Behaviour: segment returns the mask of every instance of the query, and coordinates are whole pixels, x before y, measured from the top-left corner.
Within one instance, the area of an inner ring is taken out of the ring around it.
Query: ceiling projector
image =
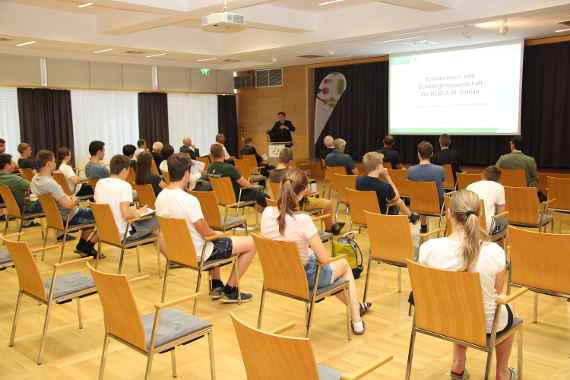
[[[211,14],[202,18],[202,29],[209,32],[228,33],[234,33],[239,32],[245,29],[246,25],[245,24],[244,17],[241,15],[229,12],[220,12]]]

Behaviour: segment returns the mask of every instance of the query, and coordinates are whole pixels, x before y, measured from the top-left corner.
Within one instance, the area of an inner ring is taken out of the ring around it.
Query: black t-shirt
[[[377,195],[380,208],[382,214],[385,214],[388,206],[388,203],[395,198],[396,195],[391,185],[376,178],[368,176],[359,176],[356,181],[356,189],[359,191],[375,191]]]
[[[30,158],[20,158],[18,161],[18,167],[21,169],[37,169],[37,162],[34,160]]]
[[[398,151],[393,149],[387,148],[383,148],[378,150],[378,152],[383,154],[384,156],[383,162],[390,162],[392,166],[392,168],[397,169],[399,166],[400,160],[400,156]]]
[[[244,155],[254,155],[258,166],[262,164],[263,160],[263,159],[257,152],[255,147],[250,145],[247,145],[240,149],[239,154],[242,159]]]
[[[293,138],[291,132],[294,132],[296,128],[294,126],[291,121],[285,120],[283,124],[279,121],[275,122],[271,130],[268,132],[271,142],[292,142]],[[287,129],[281,129],[281,125],[287,127]]]

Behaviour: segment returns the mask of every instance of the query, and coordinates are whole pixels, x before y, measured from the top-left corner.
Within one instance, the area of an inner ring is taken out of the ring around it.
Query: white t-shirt
[[[168,172],[168,167],[167,160],[162,160],[159,166],[159,168],[160,172],[165,173],[163,172]]]
[[[155,204],[157,215],[161,217],[180,219],[186,220],[196,252],[198,260],[200,260],[205,241],[193,224],[204,218],[200,204],[197,198],[181,189],[171,189],[165,188],[158,194]],[[213,244],[206,244],[205,255],[204,261],[208,259],[212,254],[213,248]]]
[[[309,246],[310,239],[318,233],[316,226],[314,224],[310,215],[303,213],[298,213],[293,216],[286,215],[286,225],[284,235],[281,235],[279,231],[279,224],[278,219],[279,215],[279,211],[277,207],[266,207],[262,215],[261,222],[261,234],[266,238],[276,240],[295,242],[303,265],[307,263],[309,259],[314,253]]]
[[[491,228],[493,217],[496,213],[496,205],[503,206],[506,204],[505,197],[505,188],[499,183],[494,181],[483,180],[470,184],[466,189],[475,193],[484,201],[486,217],[487,227]]]
[[[67,164],[61,163],[58,170],[63,174],[66,179],[68,183],[69,189],[75,193],[77,193],[79,190],[81,186],[76,187],[75,183],[71,180],[71,178],[76,176],[76,174],[71,166]]]
[[[480,277],[487,328],[487,333],[491,333],[498,295],[495,289],[495,283],[496,275],[506,269],[506,258],[504,250],[497,244],[489,242],[483,242],[479,256],[473,271],[479,273]],[[463,258],[459,252],[460,242],[456,240],[448,238],[441,238],[439,239],[432,239],[421,245],[419,253],[419,263],[426,266],[438,269],[452,271],[458,271],[463,269]],[[504,306],[500,313],[497,327],[497,331],[504,329],[508,322],[508,316]]]
[[[124,234],[127,227],[127,220],[123,218],[121,211],[120,204],[125,202],[132,203],[133,201],[133,194],[132,187],[129,183],[118,178],[109,177],[107,178],[101,179],[97,182],[94,193],[94,196],[96,203],[107,204],[109,205],[118,228],[121,238]]]

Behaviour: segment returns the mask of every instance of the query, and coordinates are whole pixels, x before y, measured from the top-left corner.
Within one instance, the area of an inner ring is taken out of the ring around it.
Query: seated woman
[[[349,303],[351,307],[352,328],[355,335],[362,335],[365,331],[365,324],[361,318],[371,307],[371,303],[359,303],[355,282],[351,268],[345,259],[329,263],[331,256],[322,243],[318,232],[311,217],[307,214],[299,212],[299,201],[309,192],[307,175],[298,169],[290,169],[283,178],[281,185],[281,195],[278,201],[278,207],[267,207],[262,214],[261,223],[261,232],[264,237],[275,240],[281,240],[295,242],[298,248],[299,254],[304,266],[310,288],[314,288],[315,279],[317,270],[317,262],[324,264],[320,272],[318,288],[326,287],[339,279],[349,281],[349,297],[348,301],[342,293],[336,296],[344,303]]]
[[[62,147],[58,149],[56,157],[56,166],[57,170],[61,172],[65,177],[68,183],[69,187],[75,195],[79,197],[86,196],[92,196],[94,192],[90,185],[86,183],[81,183],[80,177],[76,174],[74,170],[70,164],[71,160],[71,151],[66,147]]]
[[[168,185],[162,181],[161,177],[152,173],[151,168],[152,163],[154,159],[151,153],[147,152],[144,152],[138,155],[137,162],[136,179],[135,181],[137,185],[142,185],[151,184],[153,188],[155,195],[158,195],[162,189]]]
[[[453,194],[447,216],[453,225],[454,233],[448,237],[430,240],[420,247],[419,262],[424,265],[442,270],[475,272],[479,273],[485,309],[487,333],[491,333],[496,306],[496,299],[503,290],[506,280],[506,258],[504,250],[497,244],[489,242],[487,234],[480,226],[479,216],[481,212],[480,207],[480,199],[475,193],[467,190],[461,190]],[[514,337],[512,336],[496,347],[496,380],[503,380],[517,379],[518,375],[515,369],[507,368]],[[451,379],[469,379],[465,366],[467,347],[458,344],[454,344]],[[514,317],[511,308],[507,305],[500,310],[496,335],[512,327]]]

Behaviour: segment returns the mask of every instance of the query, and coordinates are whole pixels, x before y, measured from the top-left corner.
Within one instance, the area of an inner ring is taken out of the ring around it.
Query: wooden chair
[[[408,179],[408,174],[406,169],[388,169],[388,172],[401,197],[408,198],[410,197],[411,189],[410,190],[411,183]]]
[[[509,227],[508,232],[510,268],[509,275],[508,292],[509,294],[512,286],[525,287],[534,292],[534,315],[533,322],[538,323],[538,294],[570,298],[570,280],[568,274],[570,270],[570,262],[568,258],[570,254],[570,234],[545,234],[513,227]]]
[[[353,380],[359,379],[392,360],[392,356],[376,359],[364,368],[353,373],[341,375],[339,371],[333,368],[323,366],[316,363],[310,340],[306,338],[289,337],[280,335],[283,331],[295,325],[291,324],[269,333],[248,326],[237,318],[234,314],[230,313],[245,367],[248,380],[289,380],[293,379],[314,380],[334,379]]]
[[[158,167],[153,157],[152,161],[151,162],[151,173],[156,176],[160,176],[160,171],[159,173]]]
[[[499,182],[506,187],[527,187],[528,185],[525,171],[522,169],[501,169],[501,174]]]
[[[0,185],[0,196],[3,200],[6,209],[5,216],[5,221],[4,236],[7,233],[9,225],[9,219],[11,218],[19,220],[18,234],[22,231],[24,222],[34,220],[34,219],[43,217],[44,213],[27,214],[23,214],[11,190],[8,186],[4,185]],[[42,231],[42,238],[43,236],[43,229]],[[19,234],[18,239],[19,241]]]
[[[171,181],[170,178],[169,172],[165,172],[167,171],[163,172],[162,171],[162,176],[163,180],[166,184],[170,184]]]
[[[496,302],[497,307],[490,336],[487,336],[486,321],[484,310],[482,292],[478,273],[470,272],[456,272],[446,271],[430,268],[408,261],[408,265],[414,297],[415,305],[414,320],[411,333],[409,352],[405,379],[410,380],[416,333],[420,333],[477,349],[487,353],[487,358],[484,379],[488,380],[495,347],[518,332],[518,345],[517,349],[519,378],[522,379],[523,349],[522,320],[515,318],[512,328],[497,336],[497,326],[500,306],[506,305],[523,294],[528,289],[524,288],[509,296],[499,297]]]
[[[118,273],[122,272],[125,250],[136,248],[138,273],[141,273],[141,268],[139,246],[158,242],[158,237],[155,233],[136,239],[132,239],[128,237],[128,232],[131,224],[144,218],[133,219],[128,221],[124,235],[121,237],[110,207],[108,204],[103,204],[91,203],[90,206],[94,214],[99,240],[98,242],[96,266],[97,266],[102,254],[102,242],[115,247],[120,248],[120,254],[118,266]],[[157,248],[157,263],[159,276],[161,272],[160,265],[160,253]]]
[[[134,167],[130,166],[128,171],[128,175],[126,181],[134,187],[136,184],[136,172]]]
[[[256,234],[252,234],[256,246],[264,277],[263,281],[261,298],[257,324],[257,328],[261,328],[265,297],[266,291],[306,303],[306,315],[305,336],[308,338],[315,304],[329,296],[344,292],[346,299],[349,300],[349,283],[339,279],[329,286],[316,290],[310,289],[304,268],[301,262],[296,244],[292,242],[272,240],[264,238]],[[346,323],[348,340],[351,341],[350,308],[348,303],[346,307],[347,318]],[[315,280],[315,284],[318,284],[322,264],[318,264]],[[332,258],[330,262],[337,261],[345,257],[341,255]]]
[[[153,187],[151,184],[147,184],[143,185],[135,185],[133,189],[137,192],[138,198],[138,202],[141,206],[146,205],[149,209],[155,210],[156,195],[155,195]]]
[[[216,177],[210,176],[210,182],[219,204],[224,208],[225,212],[224,218],[227,218],[229,209],[235,209],[235,215],[238,216],[240,210],[244,211],[246,207],[253,207],[257,203],[254,201],[241,201],[241,196],[242,190],[241,188],[237,200],[230,177]]]
[[[339,166],[341,167],[325,167],[324,178],[325,184],[328,188],[328,198],[331,198],[333,189],[332,184],[333,176],[336,174],[346,175],[346,170],[344,166]]]
[[[280,198],[281,194],[281,184],[277,182],[269,181],[268,181],[270,192],[271,190],[272,199],[276,200],[276,201]]]
[[[103,310],[105,329],[105,334],[99,372],[99,379],[103,380],[109,342],[112,338],[124,344],[147,357],[145,380],[149,378],[153,361],[154,355],[166,353],[170,351],[172,364],[172,376],[177,377],[176,359],[175,354],[176,348],[206,336],[208,340],[210,363],[210,379],[215,380],[214,349],[213,345],[212,324],[173,307],[198,297],[198,292],[166,303],[159,303],[154,305],[155,312],[141,315],[136,304],[131,287],[125,275],[109,274],[98,271],[88,264],[95,282]]]
[[[64,191],[65,194],[69,196],[73,196],[74,194],[74,189],[71,189],[68,182],[63,173],[59,172],[60,171],[56,171],[52,173],[53,179],[61,186]]]
[[[439,226],[441,226],[441,218],[442,208],[439,201],[439,193],[435,182],[418,182],[410,181],[409,186],[410,191],[409,195],[411,200],[409,209],[423,216],[434,216],[439,218]]]
[[[204,171],[207,172],[208,165],[209,165],[211,161],[210,160],[210,156],[200,156],[202,157],[197,157],[196,160],[202,162],[204,165]]]
[[[226,235],[218,235],[205,239],[200,255],[199,259],[187,225],[186,221],[182,219],[175,219],[158,217],[158,219],[165,246],[166,266],[162,287],[162,293],[161,302],[165,302],[167,287],[167,278],[171,262],[193,270],[197,272],[196,292],[198,293],[200,289],[202,276],[204,272],[208,272],[213,269],[228,265],[232,266],[236,273],[238,293],[238,297],[240,296],[239,287],[239,275],[238,258],[235,254],[226,259],[214,260],[210,262],[204,259],[207,245],[220,238],[226,237]],[[193,314],[197,310],[197,297],[194,301]],[[238,299],[238,303],[241,303],[241,299]]]
[[[460,190],[466,189],[470,184],[477,182],[481,180],[481,174],[463,172],[461,173],[457,173],[457,189]]]
[[[73,216],[75,209],[70,211],[67,217],[64,221],[55,200],[51,194],[43,194],[38,197],[45,215],[46,221],[46,229],[43,241],[43,246],[46,247],[48,237],[50,229],[55,231],[55,235],[62,235],[62,238],[60,242],[60,256],[58,261],[60,264],[63,260],[63,257],[68,235],[72,233],[80,232],[87,229],[94,229],[96,225],[92,224],[75,226],[68,224]],[[45,252],[42,255],[42,260],[44,260]]]
[[[549,207],[550,211],[559,213],[570,214],[570,178],[560,178],[547,176],[547,180],[548,200],[550,202]],[[562,232],[562,221],[560,221],[560,228],[559,232]]]
[[[24,178],[28,181],[31,182],[33,178],[36,174],[34,170],[29,168],[21,168],[19,169],[23,177]]]
[[[443,184],[443,188],[447,191],[454,191],[456,187],[455,178],[453,174],[452,164],[446,164],[442,166],[444,170],[445,176],[445,180]]]
[[[510,225],[538,228],[539,232],[546,231],[546,226],[550,225],[552,231],[553,225],[553,216],[548,213],[548,206],[555,200],[540,203],[538,198],[537,189],[533,187],[511,187],[505,186],[506,209],[509,213],[507,218]]]
[[[376,192],[372,191],[360,191],[352,189],[346,189],[346,196],[350,209],[350,226],[349,230],[352,230],[355,224],[358,228],[359,233],[362,227],[367,227],[367,221],[365,215],[365,211],[380,214],[381,212]]]
[[[60,268],[86,262],[92,258],[83,258],[53,265],[52,276],[44,280],[40,275],[40,271],[32,255],[33,251],[29,247],[26,242],[19,242],[8,240],[4,240],[12,258],[18,276],[19,288],[11,331],[10,340],[10,347],[14,346],[15,335],[23,294],[47,306],[37,360],[38,365],[42,364],[43,355],[50,316],[54,305],[76,300],[79,328],[83,328],[80,299],[96,292],[94,283],[91,277],[79,272],[74,272],[62,274],[57,273]]]
[[[219,204],[214,191],[192,191],[191,194],[199,200],[203,214],[209,226],[215,230],[224,232],[241,227],[245,229],[246,235],[248,230],[246,216],[228,216],[222,217],[218,204]]]
[[[337,203],[335,213],[337,219],[340,210],[340,206],[342,203],[345,207],[346,215],[349,215],[349,205],[346,193],[346,189],[356,189],[356,175],[334,174],[332,177],[331,185],[333,189],[337,194]]]
[[[403,215],[385,215],[364,211],[366,222],[367,223],[369,236],[375,236],[375,238],[370,240],[370,246],[364,291],[363,302],[366,302],[368,290],[369,278],[373,261],[397,267],[398,269],[398,292],[402,292],[402,281],[401,277],[402,269],[407,267],[407,260],[417,260],[419,252],[419,247],[414,247],[412,239],[411,227],[407,216]],[[426,239],[431,236],[439,234],[441,230],[435,230],[424,234],[420,234],[420,245]]]
[[[242,157],[244,158],[239,159],[235,159],[234,162],[236,169],[248,180],[253,183],[266,182],[266,177],[265,177],[259,173],[259,169],[257,165],[257,161],[255,160],[255,156],[253,156],[253,162],[250,158],[246,158],[247,156]]]
[[[94,192],[96,187],[96,186],[99,179],[88,179],[87,182],[91,188],[92,188]]]

